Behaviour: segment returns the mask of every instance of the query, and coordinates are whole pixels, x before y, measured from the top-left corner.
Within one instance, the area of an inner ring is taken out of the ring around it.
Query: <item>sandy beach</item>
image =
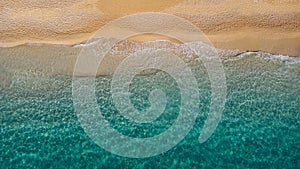
[[[10,1],[0,0],[0,47],[10,47],[30,43],[62,44],[71,45],[85,42],[99,29],[111,21],[120,17],[139,12],[161,12],[175,15],[184,18],[199,27],[208,37],[215,47],[223,49],[237,49],[245,51],[263,51],[275,54],[280,54],[292,56],[300,56],[300,0],[256,0],[252,1],[244,0],[215,0],[211,1],[199,0],[167,0],[163,1],[155,0],[150,1],[144,0],[64,0],[60,1],[56,0],[45,1],[39,0],[28,0]],[[148,41],[169,38],[155,35],[151,36],[148,35],[144,36],[132,37],[131,40],[140,41]]]

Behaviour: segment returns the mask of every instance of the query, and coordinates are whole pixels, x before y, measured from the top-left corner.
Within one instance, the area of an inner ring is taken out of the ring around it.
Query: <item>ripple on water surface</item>
[[[50,167],[59,168],[66,166],[70,168],[92,168],[96,167],[111,168],[160,168],[214,168],[218,167],[225,168],[300,168],[299,156],[300,152],[300,87],[300,66],[298,58],[283,57],[262,53],[245,53],[237,57],[225,59],[223,63],[227,81],[227,95],[225,107],[221,121],[213,135],[204,144],[199,144],[198,138],[209,111],[210,99],[210,83],[204,67],[201,63],[192,63],[191,68],[197,80],[200,94],[198,117],[194,126],[187,136],[176,146],[163,154],[149,158],[137,159],[124,158],[110,153],[99,147],[86,135],[78,120],[73,106],[72,93],[72,78],[68,76],[37,76],[23,75],[11,77],[12,83],[1,88],[0,98],[1,138],[0,157],[1,161],[0,168],[46,168]],[[151,124],[139,124],[131,122],[120,115],[111,98],[110,85],[112,78],[108,76],[96,77],[96,94],[99,108],[114,129],[125,135],[142,138],[154,136],[167,130],[177,118],[181,100],[179,87],[174,79],[164,72],[157,72],[153,74],[136,76],[130,85],[131,101],[137,110],[146,110],[150,103],[148,97],[150,90],[161,88],[166,92],[168,102],[163,114]]]

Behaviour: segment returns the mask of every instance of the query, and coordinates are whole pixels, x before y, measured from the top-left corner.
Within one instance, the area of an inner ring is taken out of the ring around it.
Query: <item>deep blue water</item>
[[[0,168],[264,168],[300,168],[300,66],[299,62],[260,56],[262,54],[249,54],[249,56],[223,61],[227,82],[227,95],[225,107],[222,118],[213,135],[204,144],[199,144],[198,138],[209,110],[211,92],[210,83],[204,67],[199,63],[191,66],[198,83],[199,91],[199,115],[194,126],[187,136],[173,148],[157,156],[146,158],[128,158],[115,155],[103,149],[93,142],[84,131],[78,120],[74,109],[72,97],[72,77],[66,76],[35,76],[27,75],[22,77],[14,78],[10,86],[1,87],[0,100]],[[153,124],[137,124],[123,118],[118,112],[112,101],[110,89],[111,77],[96,77],[96,92],[99,108],[112,127],[121,133],[133,137],[151,137],[165,131],[172,125],[178,114],[180,99],[180,89],[172,77],[162,71],[156,74],[144,76],[136,76],[129,89],[133,94],[131,98],[132,103],[139,111],[149,107],[148,92],[155,88],[162,88],[166,93],[168,101],[165,111]]]

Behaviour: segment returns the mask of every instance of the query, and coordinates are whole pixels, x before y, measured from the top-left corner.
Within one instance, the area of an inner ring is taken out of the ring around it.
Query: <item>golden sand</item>
[[[293,56],[300,56],[300,0],[213,0],[209,1],[205,0],[104,0],[16,0],[11,1],[0,0],[0,47],[9,47],[27,43],[36,43],[65,44],[70,45],[84,42],[92,36],[94,32],[111,21],[120,17],[139,12],[147,12],[152,11],[173,14],[183,18],[194,24],[202,30],[208,37],[216,48],[235,49],[254,51],[264,51],[277,54],[283,54]],[[149,35],[132,37],[131,40],[140,41],[147,41],[161,39],[168,39],[176,42],[176,40],[161,36]]]

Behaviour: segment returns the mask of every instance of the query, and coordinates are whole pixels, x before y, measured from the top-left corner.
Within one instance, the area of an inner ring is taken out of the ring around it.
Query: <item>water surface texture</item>
[[[198,118],[192,129],[184,139],[172,149],[157,156],[146,158],[127,158],[115,155],[103,149],[93,142],[84,131],[77,118],[72,101],[72,77],[62,75],[44,76],[30,73],[11,77],[11,82],[3,86],[0,91],[0,168],[139,168],[295,168],[300,168],[300,64],[299,59],[290,57],[276,56],[264,53],[245,53],[234,58],[222,59],[227,81],[227,95],[225,107],[222,118],[213,135],[204,144],[199,144],[198,139],[209,111],[211,93],[210,82],[204,66],[198,62],[193,62],[189,64],[197,80],[200,94]],[[156,73],[145,75],[136,75],[130,85],[131,101],[135,108],[140,111],[146,110],[150,105],[148,98],[150,91],[158,88],[163,90],[166,94],[167,102],[165,110],[161,116],[152,123],[139,124],[129,121],[120,115],[112,100],[110,85],[112,80],[112,76],[100,76],[96,78],[96,94],[99,108],[112,127],[124,135],[142,138],[154,136],[167,130],[176,119],[180,106],[180,90],[175,80],[165,72],[157,71]]]

